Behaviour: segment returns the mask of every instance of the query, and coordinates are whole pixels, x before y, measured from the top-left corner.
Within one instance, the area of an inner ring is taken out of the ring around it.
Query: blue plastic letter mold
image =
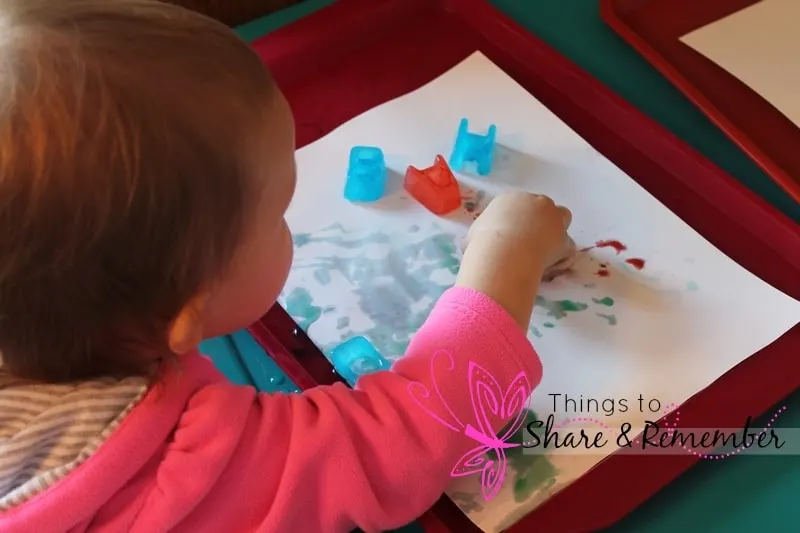
[[[458,172],[462,171],[465,163],[472,162],[476,163],[478,175],[485,176],[491,172],[495,147],[496,125],[490,125],[486,136],[468,132],[469,123],[467,118],[462,118],[460,123],[454,148],[449,162],[452,170]]]
[[[385,194],[387,175],[383,152],[379,147],[356,146],[351,149],[346,183],[344,193],[344,198],[352,202],[370,202],[377,201]]]
[[[388,370],[391,364],[381,356],[368,339],[362,336],[358,336],[350,339],[335,348],[331,353],[330,358],[336,372],[352,387],[360,376],[382,370]]]

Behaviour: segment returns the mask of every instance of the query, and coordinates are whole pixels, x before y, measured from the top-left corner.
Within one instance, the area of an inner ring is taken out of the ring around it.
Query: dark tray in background
[[[314,141],[360,113],[425,85],[479,49],[578,133],[723,252],[766,281],[796,298],[800,296],[800,228],[679,140],[483,0],[342,0],[254,43],[255,48],[272,71],[296,113],[298,147]],[[614,454],[507,531],[519,533],[535,530],[551,533],[597,531],[616,522],[699,460],[694,456],[624,456]],[[681,427],[738,427],[747,416],[760,415],[800,386],[800,326],[796,326],[780,339],[741,364],[681,406]],[[278,304],[261,321],[250,328],[251,333],[300,388],[339,381],[328,361]],[[468,533],[479,530],[445,497],[419,521],[430,532]]]
[[[800,201],[800,129],[779,111],[749,87],[718,65],[679,40],[682,36],[752,5],[761,0],[600,0],[601,15],[605,22],[666,77],[696,105],[796,201]]]

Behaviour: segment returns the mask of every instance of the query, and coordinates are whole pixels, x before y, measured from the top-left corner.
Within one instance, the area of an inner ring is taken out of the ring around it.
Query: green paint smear
[[[609,307],[610,307],[614,305],[614,301],[612,298],[608,297],[601,298],[603,299],[592,298],[592,301],[597,304],[602,305]]]
[[[520,452],[509,454],[509,463],[515,471],[515,478],[513,482],[514,499],[518,504],[527,501],[535,492],[551,488],[556,485],[558,471],[550,460],[544,455],[526,455]],[[515,451],[523,448],[514,448]]]
[[[611,315],[607,314],[597,313],[597,317],[598,316],[607,320],[609,324],[609,325],[613,326],[617,325],[617,319],[615,315],[611,314]]]
[[[535,492],[551,488],[556,484],[558,471],[549,459],[543,454],[524,454],[524,447],[519,447],[507,449],[507,456],[508,464],[514,473],[512,482],[515,502],[520,503],[527,501]],[[521,444],[526,441],[532,440],[532,436],[527,428],[531,423],[539,420],[535,412],[529,410],[524,423],[518,432],[511,437],[508,442]],[[535,432],[542,439],[544,428],[537,428]]]
[[[543,308],[547,310],[549,316],[559,320],[566,317],[568,312],[578,312],[586,310],[589,306],[585,303],[568,300],[551,301],[541,296],[537,296],[535,305]]]
[[[556,326],[553,323],[547,322],[543,324],[543,327],[548,328],[553,328]]]
[[[693,281],[688,281],[686,284],[686,290],[692,292],[696,292],[699,288],[697,283]]]

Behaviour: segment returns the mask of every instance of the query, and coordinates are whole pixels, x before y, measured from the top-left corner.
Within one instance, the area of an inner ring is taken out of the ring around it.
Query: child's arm
[[[539,383],[542,367],[525,334],[509,313],[486,295],[465,286],[446,290],[410,344],[405,356],[389,370],[360,377],[355,391],[342,384],[317,387],[300,394],[257,394],[252,388],[233,385],[220,376],[195,391],[187,401],[172,440],[156,468],[155,489],[136,517],[136,531],[151,531],[166,526],[177,533],[202,531],[347,533],[358,527],[368,533],[390,530],[411,522],[431,507],[453,479],[451,473],[461,456],[480,444],[463,432],[467,423],[480,430],[472,405],[468,369],[471,362],[481,366],[505,390],[521,371],[527,376],[531,389]],[[508,422],[493,416],[491,431],[499,432]],[[412,393],[440,420],[417,403]],[[447,354],[453,357],[450,369]],[[438,400],[437,388],[445,403]]]
[[[479,428],[469,388],[468,364],[477,364],[499,383],[503,393],[520,372],[524,372],[532,389],[541,379],[541,365],[522,329],[509,314],[490,298],[472,289],[459,287],[445,293],[410,345],[405,357],[394,364],[391,372],[380,372],[360,378],[355,392],[343,386],[321,387],[296,396],[260,396],[253,413],[253,442],[260,442],[263,454],[271,456],[264,480],[270,485],[266,519],[267,531],[344,531],[358,527],[368,532],[389,530],[406,524],[428,510],[453,480],[450,474],[460,457],[480,443],[464,435],[465,424]],[[498,432],[509,420],[495,417],[492,430]],[[411,394],[415,395],[441,422],[420,406]],[[446,405],[438,400],[437,387]],[[424,399],[423,386],[431,395]],[[452,356],[452,368],[445,354]]]
[[[473,227],[456,286],[443,294],[425,324],[415,335],[404,357],[394,364],[391,372],[380,372],[362,377],[353,391],[339,383],[292,395],[255,394],[251,389],[216,383],[195,394],[183,419],[206,422],[206,429],[177,431],[174,448],[192,453],[171,455],[174,471],[187,471],[190,464],[205,465],[204,484],[195,483],[193,498],[178,478],[163,476],[162,492],[177,494],[167,486],[177,481],[183,493],[179,499],[200,501],[194,512],[188,512],[181,525],[187,532],[225,525],[235,531],[295,531],[327,533],[347,532],[357,527],[369,533],[403,526],[427,511],[452,481],[451,472],[463,455],[480,444],[464,432],[467,425],[480,430],[471,393],[469,367],[478,364],[503,392],[523,372],[532,390],[541,380],[541,364],[525,334],[544,266],[554,263],[566,234],[561,212],[550,202],[540,207],[532,197],[497,199]],[[499,432],[509,420],[492,416],[490,431]],[[211,411],[218,412],[224,424],[207,420]],[[516,224],[504,224],[510,217]]]

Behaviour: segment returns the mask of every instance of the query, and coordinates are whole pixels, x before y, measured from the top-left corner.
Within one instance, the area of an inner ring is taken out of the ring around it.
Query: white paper
[[[460,258],[458,243],[487,198],[503,190],[522,189],[548,195],[574,211],[571,233],[580,246],[590,246],[598,240],[617,239],[629,248],[620,254],[607,247],[583,253],[574,274],[543,286],[529,335],[544,364],[544,379],[533,395],[533,409],[541,419],[552,413],[561,422],[577,414],[554,407],[550,393],[597,399],[627,399],[630,410],[610,416],[582,411],[613,425],[628,422],[637,427],[655,416],[634,407],[638,397],[679,404],[800,322],[800,303],[766,284],[725,256],[599,153],[483,55],[476,53],[435,81],[410,94],[369,111],[298,152],[298,190],[287,217],[295,236],[295,263],[280,302],[325,352],[354,335],[366,335],[386,358],[398,358],[438,297],[454,280]],[[480,498],[478,477],[460,479],[448,493],[484,531],[498,531],[579,477],[617,447],[609,445],[606,451],[580,456],[517,456],[511,460],[502,493],[488,504]],[[449,158],[460,118],[469,117],[471,131],[485,131],[489,124],[497,125],[498,152],[493,173],[485,178],[458,174],[467,200],[459,213],[443,219],[428,212],[403,192],[401,176],[408,165],[429,166],[437,153]],[[373,205],[353,205],[342,198],[349,152],[353,145],[381,146],[393,175],[390,195]],[[586,306],[584,310],[548,317],[556,300],[576,301]],[[641,272],[624,261],[632,257],[647,260]],[[607,265],[610,277],[597,277],[602,264]],[[514,485],[528,487],[514,495]]]
[[[800,62],[797,55],[800,50],[800,34],[797,30],[800,19],[800,3],[796,0],[763,0],[758,3],[692,32],[681,38],[683,42],[721,67],[740,80],[770,103],[798,126],[800,126]]]

